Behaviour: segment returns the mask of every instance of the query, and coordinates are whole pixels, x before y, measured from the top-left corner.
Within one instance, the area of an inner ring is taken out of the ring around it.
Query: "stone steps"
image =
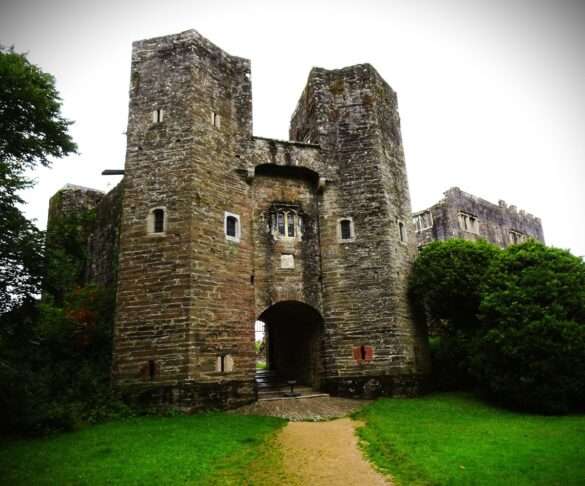
[[[328,397],[328,394],[320,393],[308,386],[299,384],[294,386],[294,392],[300,395],[288,398],[286,395],[290,390],[290,386],[286,380],[279,376],[274,371],[268,370],[260,370],[256,372],[256,386],[258,394],[258,400],[269,400],[290,399],[316,397]]]

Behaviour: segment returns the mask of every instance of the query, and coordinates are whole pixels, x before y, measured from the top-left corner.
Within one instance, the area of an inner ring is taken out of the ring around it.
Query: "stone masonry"
[[[410,313],[406,292],[407,279],[417,245],[410,204],[396,94],[371,65],[363,64],[337,70],[313,69],[290,122],[290,142],[256,137],[252,132],[252,97],[249,61],[226,53],[193,30],[177,34],[133,43],[125,176],[121,186],[97,202],[97,229],[90,240],[91,280],[117,279],[113,377],[115,386],[131,397],[198,408],[231,407],[256,399],[255,376],[254,322],[259,318],[267,324],[269,366],[284,376],[343,397],[417,394],[430,371],[426,335]]]
[[[505,247],[525,241],[529,238],[544,242],[542,224],[540,219],[500,200],[497,205],[463,191],[455,187],[445,192],[442,200],[428,209],[413,214],[413,219],[416,232],[417,244],[420,248],[431,241],[458,238],[470,240],[484,239],[501,247]]]

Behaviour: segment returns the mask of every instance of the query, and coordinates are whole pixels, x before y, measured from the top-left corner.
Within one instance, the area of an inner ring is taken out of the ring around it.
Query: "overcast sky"
[[[25,194],[27,214],[44,228],[49,197],[67,182],[107,190],[115,185],[117,178],[99,176],[103,169],[124,168],[131,41],[194,29],[231,54],[251,59],[255,135],[287,140],[289,120],[312,66],[335,68],[369,61],[398,93],[402,129],[413,210],[421,210],[437,202],[447,188],[455,186],[496,203],[500,198],[542,218],[546,242],[585,256],[585,0],[399,0],[310,1],[134,0],[122,1],[0,0],[0,43],[29,53],[29,60],[55,76],[65,116],[76,123],[70,128],[81,154],[56,161],[51,169],[36,170],[37,186]]]

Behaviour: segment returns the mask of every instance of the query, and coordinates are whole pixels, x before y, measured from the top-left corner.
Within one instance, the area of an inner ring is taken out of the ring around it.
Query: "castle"
[[[454,238],[459,238],[473,241],[480,239],[486,240],[501,247],[521,243],[530,238],[544,243],[544,237],[541,220],[513,205],[508,206],[505,201],[500,200],[497,205],[453,187],[444,193],[444,197],[439,202],[427,209],[413,214],[417,243],[419,248],[433,241]]]
[[[113,383],[126,394],[197,408],[234,406],[256,399],[254,321],[266,322],[269,367],[285,378],[340,396],[408,395],[419,392],[430,369],[425,329],[413,316],[407,300],[407,277],[417,250],[417,229],[413,223],[395,93],[370,64],[357,65],[337,70],[313,69],[290,122],[290,142],[261,138],[252,134],[252,99],[249,61],[226,53],[193,30],[133,43],[126,163],[122,183],[108,194],[71,186],[51,201],[50,216],[95,208],[97,223],[89,242],[88,280],[103,284],[118,283],[113,358]]]

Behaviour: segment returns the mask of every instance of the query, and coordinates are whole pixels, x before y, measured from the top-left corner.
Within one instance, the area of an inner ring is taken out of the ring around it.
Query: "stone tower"
[[[427,369],[425,340],[411,318],[406,296],[407,277],[416,249],[396,94],[370,64],[364,64],[337,70],[313,69],[291,122],[290,138],[310,141],[321,146],[321,158],[326,169],[327,184],[320,201],[320,232],[323,304],[323,316],[327,327],[324,375],[322,381],[329,391],[346,395],[356,389],[390,394],[398,390],[416,389],[418,379]],[[350,239],[341,238],[340,223],[349,220]]]
[[[229,399],[253,397],[254,350],[252,325],[244,329],[241,322],[253,323],[252,253],[249,234],[243,233],[238,243],[224,240],[226,213],[238,213],[240,228],[250,228],[250,187],[237,172],[235,163],[240,146],[252,137],[250,61],[228,55],[192,30],[181,34],[133,43],[124,198],[120,240],[117,309],[114,350],[114,376],[119,388],[154,394],[164,400],[205,405]],[[216,364],[227,355],[238,356],[238,365],[226,380]]]
[[[250,61],[227,54],[192,30],[180,34],[141,41],[133,44],[127,150],[121,222],[113,373],[116,385],[127,394],[197,407],[234,405],[255,399],[254,321],[259,318],[267,324],[269,366],[282,375],[336,394],[353,396],[415,393],[428,370],[425,337],[411,319],[406,298],[406,278],[416,248],[395,93],[369,64],[332,71],[313,69],[291,122],[290,142],[253,137]]]

